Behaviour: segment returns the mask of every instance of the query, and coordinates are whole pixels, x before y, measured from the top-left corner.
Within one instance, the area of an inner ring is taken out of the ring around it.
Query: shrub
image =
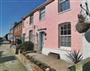
[[[76,50],[72,51],[69,53],[68,53],[67,57],[70,58],[71,61],[76,64],[81,61],[83,57],[82,58],[82,53],[81,55],[80,51],[74,51]]]
[[[16,45],[16,50],[15,54],[18,54],[20,47],[20,46],[22,43],[21,39],[16,39],[16,41],[14,42]]]
[[[19,45],[23,44],[22,43],[21,39],[16,39],[16,43]]]
[[[74,65],[69,67],[68,66],[68,71],[76,71],[76,67]]]
[[[83,65],[83,71],[90,71],[90,61],[86,63]]]
[[[27,41],[25,42],[20,45],[20,49],[21,53],[27,51],[33,51],[34,47],[34,43],[31,42],[31,41]]]

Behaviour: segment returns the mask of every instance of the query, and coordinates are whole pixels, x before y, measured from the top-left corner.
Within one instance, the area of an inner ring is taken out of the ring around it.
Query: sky
[[[39,5],[46,1],[47,0],[0,0],[0,36],[3,36],[9,32],[9,29],[13,26],[14,22],[16,22],[20,21],[22,17],[26,15]]]

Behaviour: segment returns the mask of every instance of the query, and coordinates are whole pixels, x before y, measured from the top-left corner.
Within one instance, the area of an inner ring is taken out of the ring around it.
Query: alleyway
[[[18,61],[14,54],[11,53],[10,49],[8,44],[2,44],[4,45],[0,45],[0,71],[27,71],[23,65]]]

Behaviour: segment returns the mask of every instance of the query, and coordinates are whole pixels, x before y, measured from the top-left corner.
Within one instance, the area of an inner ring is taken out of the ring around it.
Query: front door
[[[42,32],[40,32],[39,35],[39,46],[41,51],[44,46],[45,38],[45,34]]]
[[[23,42],[25,42],[25,34],[23,34],[22,41]]]

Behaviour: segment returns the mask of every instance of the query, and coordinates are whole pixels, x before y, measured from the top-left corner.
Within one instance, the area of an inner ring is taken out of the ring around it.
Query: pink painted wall
[[[39,21],[38,16],[39,18],[39,14],[38,10],[35,14],[35,23],[39,28],[43,28],[46,27],[47,28],[46,32],[47,34],[46,38],[47,38],[45,41],[45,47],[48,48],[58,48],[58,26],[60,23],[67,22],[71,22],[71,30],[72,28],[71,34],[72,32],[71,36],[72,40],[71,41],[71,48],[75,49],[79,49],[83,46],[81,45],[82,43],[81,39],[82,41],[81,36],[77,31],[76,32],[75,26],[78,20],[77,17],[78,13],[79,15],[80,9],[80,0],[74,1],[76,0],[70,0],[70,7],[71,7],[69,11],[64,12],[60,13],[58,13],[58,0],[55,0],[55,1],[46,6],[46,13],[45,20],[43,21]]]
[[[71,17],[72,22],[71,20],[72,24],[72,48],[80,50],[79,49],[83,50],[82,49],[82,34],[78,33],[76,30],[75,25],[76,25],[78,20],[77,16],[80,12],[81,8],[80,9],[81,0],[73,1],[75,0],[71,1],[72,9],[71,7],[72,11],[71,13],[73,14],[70,15]]]
[[[77,15],[80,11],[80,0],[70,0],[70,8],[71,6],[70,10],[66,11],[67,12],[58,13],[58,0],[55,0],[55,1],[46,6],[46,13],[45,20],[41,21],[39,21],[39,11],[36,11],[34,14],[34,25],[36,26],[36,30],[34,31],[37,31],[37,29],[47,28],[48,29],[44,31],[47,33],[45,43],[45,48],[58,48],[58,26],[60,23],[67,22],[71,22],[71,27],[72,31],[71,32],[71,39],[72,37],[71,44],[71,48],[75,49],[79,49],[83,46],[80,45],[82,44],[81,39],[81,35],[76,31],[75,26],[78,20],[77,17]],[[28,29],[29,31],[32,27],[27,23],[29,21],[29,17],[23,22],[25,22],[24,25],[25,25],[23,29],[23,33],[26,33],[26,37],[28,37]]]
[[[23,25],[22,34],[26,33],[25,34],[25,41],[28,41],[29,39],[29,31],[32,30],[33,30],[33,26],[34,25],[30,24],[30,16],[28,17],[24,20],[23,21]]]

